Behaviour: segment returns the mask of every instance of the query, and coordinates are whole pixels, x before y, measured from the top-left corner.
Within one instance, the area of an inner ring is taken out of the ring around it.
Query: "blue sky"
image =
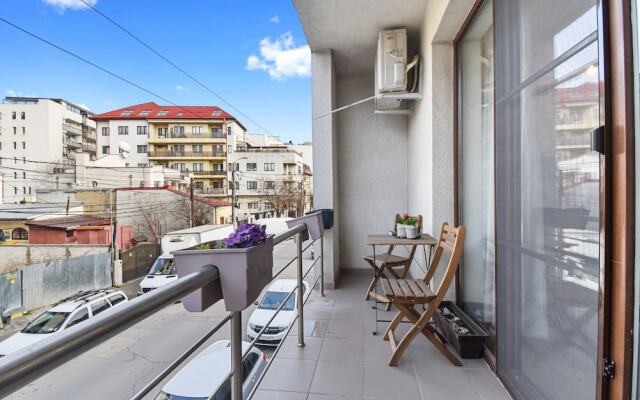
[[[309,52],[303,32],[293,6],[290,0],[97,0],[89,0],[100,10],[127,28],[184,69],[202,81],[273,134],[280,135],[283,140],[299,142],[311,139],[311,89]],[[211,94],[168,65],[99,15],[76,0],[2,0],[0,16],[139,84],[180,105],[218,105],[232,114],[237,114]],[[0,33],[5,57],[0,65],[0,95],[59,97],[87,106],[96,113],[148,101],[163,102],[32,38],[0,21]],[[260,128],[236,115],[251,132],[262,133]]]

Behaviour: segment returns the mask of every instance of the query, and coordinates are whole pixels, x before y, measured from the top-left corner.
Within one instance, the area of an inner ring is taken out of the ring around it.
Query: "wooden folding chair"
[[[393,318],[384,335],[384,340],[390,340],[392,352],[388,365],[393,366],[398,364],[400,358],[415,336],[421,333],[454,365],[461,366],[461,362],[445,345],[435,333],[435,330],[429,323],[446,294],[457,270],[463,247],[466,230],[462,227],[455,228],[443,223],[440,237],[431,263],[424,278],[420,280],[379,278],[384,293],[383,297],[399,310],[398,314]],[[450,252],[450,257],[443,278],[435,294],[431,289],[429,284],[437,269],[440,259],[445,251]],[[406,317],[413,325],[398,343],[394,335],[395,330],[404,318]],[[414,307],[418,305],[426,305],[424,311],[420,312]]]
[[[413,261],[417,247],[416,245],[411,249],[408,256],[403,256],[392,254],[395,246],[391,245],[385,253],[375,255],[375,261],[373,255],[364,256],[363,258],[375,271],[374,277],[371,282],[365,294],[365,301],[370,300],[370,292],[374,290],[379,278],[387,276],[398,279],[402,279],[406,276]],[[417,231],[422,234],[422,215],[415,216],[418,220]],[[400,217],[397,213],[394,222],[394,231],[395,229],[395,222]],[[398,271],[395,269],[402,269]]]

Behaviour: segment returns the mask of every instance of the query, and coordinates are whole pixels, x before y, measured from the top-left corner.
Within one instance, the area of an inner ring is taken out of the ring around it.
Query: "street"
[[[10,399],[107,399],[111,400],[128,399],[203,336],[226,315],[222,301],[202,313],[190,313],[185,310],[180,302],[169,306],[93,349],[83,354],[30,384],[8,397]],[[290,239],[274,248],[274,273],[295,255],[295,243]],[[227,323],[207,343],[229,338],[230,328]],[[293,262],[279,278],[295,278],[297,262]],[[254,308],[253,306],[243,312],[243,332],[246,332],[246,323]],[[134,282],[124,288],[128,296],[134,296],[138,284]],[[304,257],[305,271],[311,263],[308,250]],[[161,383],[149,398],[153,398],[162,385]],[[313,274],[309,274],[307,280],[311,280]]]

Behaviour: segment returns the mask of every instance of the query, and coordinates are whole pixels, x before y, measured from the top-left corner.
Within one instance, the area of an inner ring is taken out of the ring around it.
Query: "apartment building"
[[[99,134],[98,146],[102,155],[130,152],[128,165],[142,167],[157,165],[177,170],[191,176],[195,193],[205,196],[223,197],[227,195],[227,178],[225,168],[227,161],[227,155],[232,153],[232,148],[228,143],[227,137],[245,132],[244,126],[231,115],[214,106],[162,106],[149,102],[119,109],[94,116]]]
[[[228,179],[233,182],[232,170],[234,165],[236,169],[235,185],[236,189],[236,215],[239,222],[252,222],[260,218],[281,217],[295,217],[301,215],[311,207],[312,190],[311,185],[311,168],[304,163],[303,154],[280,142],[278,137],[274,136],[250,134],[242,134],[234,137],[235,147],[229,157],[230,165]]]
[[[23,201],[31,201],[37,187],[47,187],[53,183],[51,173],[58,169],[75,163],[76,153],[85,152],[91,159],[96,157],[96,136],[95,123],[89,118],[94,114],[82,107],[60,98],[12,97],[5,97],[0,107],[0,148],[3,203],[15,203]]]

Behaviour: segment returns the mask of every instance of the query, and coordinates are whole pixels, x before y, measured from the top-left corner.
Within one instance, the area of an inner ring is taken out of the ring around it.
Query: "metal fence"
[[[120,251],[120,257],[122,261],[123,277],[123,281],[126,282],[139,278],[145,275],[153,263],[160,254],[160,248],[157,244],[151,243],[140,243],[135,246],[127,250]]]
[[[0,312],[9,309],[22,306],[22,283],[21,274],[18,270],[17,272],[0,275]]]
[[[112,285],[110,267],[110,254],[105,252],[100,254],[90,255],[58,260],[46,263],[34,264],[21,268],[14,273],[0,275],[0,311],[16,307],[22,307],[29,310],[54,303],[65,297],[82,290],[104,288]]]

